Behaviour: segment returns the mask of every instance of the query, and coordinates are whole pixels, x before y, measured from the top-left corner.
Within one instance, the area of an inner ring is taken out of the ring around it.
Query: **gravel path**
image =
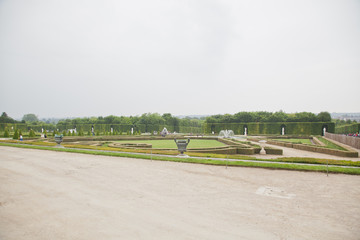
[[[0,147],[0,240],[38,239],[82,239],[86,240],[111,239],[359,239],[360,233],[360,176],[333,174],[328,175],[319,173],[232,167],[225,167],[134,159],[67,153],[5,147]]]

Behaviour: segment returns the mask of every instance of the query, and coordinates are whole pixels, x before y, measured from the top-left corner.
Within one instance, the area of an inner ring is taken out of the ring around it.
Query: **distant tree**
[[[331,117],[330,113],[326,112],[320,112],[317,116],[318,121],[321,122],[329,122],[331,121]]]
[[[34,114],[30,113],[31,114],[25,114],[22,119],[23,120],[27,122],[37,122],[39,121],[38,117]]]
[[[235,122],[254,122],[255,118],[254,114],[250,112],[239,112],[234,115]]]
[[[277,112],[276,112],[270,116],[268,120],[271,122],[286,122],[288,118],[288,115],[285,113],[281,111]]]
[[[0,117],[0,123],[13,123],[18,122],[16,121],[10,117],[9,118],[8,114],[5,112],[4,111]]]

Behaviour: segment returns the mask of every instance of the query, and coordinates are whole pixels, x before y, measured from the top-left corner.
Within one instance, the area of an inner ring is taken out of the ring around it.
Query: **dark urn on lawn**
[[[178,150],[179,151],[182,156],[186,150],[187,146],[190,141],[190,139],[186,140],[178,140],[174,139],[175,143],[177,144]]]

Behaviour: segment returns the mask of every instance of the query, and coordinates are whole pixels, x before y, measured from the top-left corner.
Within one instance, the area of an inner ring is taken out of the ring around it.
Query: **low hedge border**
[[[276,145],[286,147],[302,150],[314,152],[327,154],[337,156],[344,157],[348,157],[357,158],[358,156],[358,152],[350,151],[346,151],[331,149],[317,146],[313,146],[302,144],[296,144],[283,142],[270,140],[266,142],[269,144]]]

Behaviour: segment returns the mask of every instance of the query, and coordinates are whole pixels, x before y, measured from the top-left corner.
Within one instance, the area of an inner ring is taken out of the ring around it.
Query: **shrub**
[[[9,132],[7,128],[5,128],[4,135],[5,138],[9,138],[10,136]]]
[[[19,139],[19,134],[17,129],[16,128],[13,136],[13,139],[17,139],[15,140]]]
[[[62,136],[67,136],[67,134],[65,130],[63,130],[62,134],[64,135]]]
[[[36,136],[35,133],[36,132],[32,129],[30,129],[29,134],[30,139],[31,138]],[[46,134],[46,130],[45,133],[43,134]]]

